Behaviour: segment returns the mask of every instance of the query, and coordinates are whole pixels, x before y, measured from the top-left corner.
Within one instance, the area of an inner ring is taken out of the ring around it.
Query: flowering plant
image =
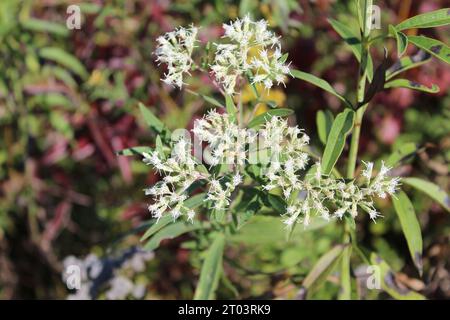
[[[435,93],[437,87],[430,88],[404,79],[392,79],[402,72],[425,63],[433,55],[448,63],[448,47],[437,40],[420,36],[407,36],[401,31],[411,28],[426,28],[449,24],[448,8],[414,17],[389,28],[389,34],[375,36],[371,33],[372,1],[357,1],[360,37],[338,20],[329,20],[333,27],[345,40],[360,63],[356,102],[338,93],[328,82],[313,75],[291,68],[287,54],[282,53],[280,39],[269,28],[267,20],[253,21],[248,15],[223,26],[224,34],[218,43],[208,43],[202,51],[197,36],[200,30],[196,27],[181,28],[157,38],[156,61],[168,68],[161,81],[181,89],[187,85],[194,72],[206,72],[224,99],[218,99],[192,92],[214,106],[204,117],[195,121],[192,131],[180,130],[172,132],[144,106],[139,105],[144,118],[157,135],[155,147],[137,147],[120,151],[124,155],[141,154],[144,162],[154,168],[161,177],[160,181],[144,190],[153,199],[148,208],[155,221],[142,238],[148,249],[155,249],[163,238],[172,238],[189,231],[203,240],[197,245],[208,252],[202,266],[195,298],[213,298],[222,273],[222,261],[228,238],[240,232],[245,225],[262,212],[278,212],[289,236],[300,222],[305,229],[321,221],[342,225],[342,242],[321,258],[302,282],[308,293],[313,291],[336,266],[340,264],[341,299],[349,299],[353,296],[350,273],[352,249],[363,262],[380,266],[384,276],[392,271],[374,252],[370,258],[358,247],[355,220],[361,212],[366,212],[373,222],[382,216],[376,205],[376,199],[390,196],[400,221],[411,256],[417,268],[421,271],[422,238],[419,223],[406,193],[399,190],[401,182],[425,192],[448,209],[448,199],[444,192],[431,193],[430,188],[437,188],[432,183],[415,178],[400,179],[392,174],[390,169],[416,150],[403,150],[377,165],[370,161],[358,161],[359,138],[363,116],[370,102],[377,93],[385,89],[400,87]],[[304,80],[325,90],[342,101],[344,110],[335,117],[322,111],[317,117],[319,136],[324,144],[323,154],[319,154],[310,145],[309,136],[297,126],[290,123],[287,118],[293,112],[263,100],[258,89],[269,90],[275,85],[283,85],[291,77]],[[390,37],[397,41],[399,61],[389,69],[385,58],[375,70],[369,47],[376,42]],[[250,86],[258,103],[268,103],[273,108],[258,116],[243,104],[241,94],[245,85]],[[409,42],[427,53],[419,60],[402,56]],[[346,140],[350,134],[351,139],[345,174],[340,171]],[[382,287],[395,298],[403,297],[383,276]],[[411,292],[408,297],[421,298],[419,294]],[[205,53],[199,60],[199,52]]]

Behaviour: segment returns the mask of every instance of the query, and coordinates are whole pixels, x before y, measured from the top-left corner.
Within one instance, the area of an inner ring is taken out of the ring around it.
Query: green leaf
[[[344,24],[336,20],[332,19],[328,19],[329,23],[331,24],[333,28],[344,40],[350,47],[352,51],[358,62],[361,62],[362,50],[362,46],[361,41],[359,35],[356,34],[349,28]],[[370,55],[368,55],[367,68],[367,75],[370,82],[373,78],[373,61]]]
[[[397,44],[398,57],[402,57],[403,55],[406,51],[408,44],[408,38],[403,32],[399,31],[392,25],[389,26],[390,34],[396,38]]]
[[[343,253],[346,246],[344,245],[337,245],[328,252],[321,257],[318,261],[313,267],[306,277],[303,282],[303,286],[307,289],[308,295],[316,290],[321,284],[325,282],[329,274],[331,273],[338,263]]]
[[[286,203],[283,199],[283,198],[277,195],[272,194],[268,194],[268,200],[271,206],[280,214],[282,214],[286,213]]]
[[[340,286],[339,299],[342,300],[351,300],[351,294],[352,290],[351,285],[351,269],[350,262],[352,251],[352,246],[347,246],[344,250],[341,261],[341,273],[340,282],[341,280]]]
[[[382,289],[391,296],[395,299],[400,300],[425,300],[426,298],[420,294],[403,287],[404,286],[400,287],[397,282],[393,271],[391,268],[381,257],[374,253],[370,257],[372,265],[378,267],[373,269],[376,273],[371,275],[371,278],[378,279],[380,280],[380,284]]]
[[[279,60],[280,63],[285,63],[287,61],[289,54],[290,53],[287,53],[283,54]]]
[[[173,222],[173,218],[170,214],[166,214],[159,219],[159,221],[155,221],[151,226],[144,234],[139,241],[143,241],[149,238],[162,229],[170,223]]]
[[[201,193],[194,195],[184,201],[184,206],[190,209],[193,209],[198,207],[205,201],[206,197],[206,193]]]
[[[344,97],[338,93],[337,92],[328,82],[315,76],[311,74],[307,73],[297,70],[292,70],[291,73],[295,78],[308,82],[332,94],[344,102],[346,106],[351,108],[352,106],[350,102]]]
[[[430,61],[431,59],[431,55],[422,50],[413,56],[407,56],[402,58],[398,61],[391,67],[387,70],[386,75],[386,81],[388,81],[399,74],[406,71],[420,66]]]
[[[285,117],[291,115],[293,112],[293,110],[284,108],[278,108],[276,109],[272,109],[262,114],[257,116],[250,121],[248,125],[248,128],[256,128],[270,120],[272,117],[276,116],[281,117]]]
[[[159,155],[164,159],[166,158],[164,150],[164,147],[161,138],[162,137],[158,134],[155,141],[155,148]]]
[[[402,182],[424,193],[437,202],[445,209],[450,213],[450,197],[442,188],[435,184],[431,182],[418,178],[402,178]]]
[[[203,263],[201,270],[200,277],[194,296],[194,300],[200,300],[213,299],[219,282],[220,276],[223,270],[222,262],[223,260],[223,254],[225,246],[225,235],[219,232],[215,237],[210,247],[207,252],[205,261]]]
[[[401,226],[407,242],[411,257],[420,273],[421,275],[423,270],[422,254],[423,248],[423,244],[420,226],[413,206],[407,195],[402,190],[393,198],[393,202],[395,210],[399,218]]]
[[[328,110],[322,111],[324,110],[319,110],[316,117],[316,122],[320,141],[321,141],[325,146],[327,141],[329,133],[330,133],[334,118],[333,114],[327,109]]]
[[[146,250],[153,250],[157,249],[162,241],[168,239],[173,239],[185,233],[202,228],[202,225],[198,222],[194,222],[193,224],[180,221],[181,222],[175,222],[156,232],[145,245],[144,248]]]
[[[141,103],[139,103],[139,108],[142,115],[146,124],[152,129],[159,134],[160,134],[164,131],[165,127],[165,125],[150,111],[151,110]]]
[[[415,143],[409,142],[410,143],[405,143],[403,144],[388,157],[386,164],[390,167],[394,167],[401,161],[407,157],[413,154],[417,151],[417,147]]]
[[[224,107],[223,104],[214,98],[206,95],[200,94],[198,95],[201,96],[204,100],[213,105],[217,107],[223,108]]]
[[[431,88],[428,87],[424,85],[414,81],[406,79],[396,79],[394,80],[386,83],[384,87],[385,89],[394,88],[405,88],[418,91],[430,93],[436,93],[440,91],[440,88],[435,84],[433,84]]]
[[[116,152],[117,155],[128,156],[141,155],[145,152],[146,153],[150,153],[154,150],[152,148],[145,146],[136,146],[138,147],[133,147],[121,150]]]
[[[344,148],[346,137],[352,129],[354,121],[355,114],[354,110],[346,109],[338,115],[333,123],[331,130],[329,134],[326,146],[324,151],[321,165],[323,173],[327,175],[330,174],[342,152]]]
[[[372,23],[372,9],[373,1],[371,0],[357,0],[358,16],[359,23],[362,33],[366,38],[370,35]]]
[[[39,50],[39,54],[42,58],[53,61],[69,69],[74,73],[81,77],[82,79],[86,79],[89,75],[85,68],[81,63],[76,57],[60,48],[54,47],[46,47]]]
[[[408,19],[403,21],[395,27],[396,29],[401,31],[402,30],[416,28],[428,28],[442,26],[450,24],[450,8],[446,8],[438,10],[421,14]]]
[[[226,108],[228,115],[229,115],[232,122],[236,123],[237,119],[237,115],[236,117],[237,111],[236,107],[234,104],[232,96],[228,95],[226,95]]]
[[[286,243],[286,229],[279,216],[267,216],[255,215],[246,223],[241,227],[239,233],[233,234],[229,239],[230,241],[239,245],[254,246],[267,246]],[[329,224],[323,218],[312,219],[310,224],[307,228],[299,227],[294,230],[290,238],[291,241],[297,240],[301,241],[302,237],[304,233],[316,230],[327,226]]]
[[[53,22],[47,20],[43,20],[34,18],[28,18],[20,24],[27,30],[37,32],[45,32],[59,36],[66,37],[69,35],[69,30],[65,25]]]
[[[409,42],[433,55],[439,59],[450,65],[450,49],[447,45],[442,42],[435,39],[430,38],[423,36],[408,36]]]

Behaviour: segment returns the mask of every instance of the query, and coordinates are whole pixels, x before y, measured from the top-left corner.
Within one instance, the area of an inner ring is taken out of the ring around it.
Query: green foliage
[[[214,235],[214,239],[210,247],[206,253],[206,257],[203,263],[201,270],[199,282],[196,289],[194,297],[195,300],[200,300],[213,299],[216,291],[223,268],[222,263],[223,257],[223,253],[225,246],[225,234],[218,234]]]
[[[349,134],[353,127],[354,122],[355,112],[349,109],[346,109],[336,117],[331,128],[327,141],[327,143],[324,151],[321,165],[323,173],[327,175],[330,174],[335,165],[339,158],[344,148],[345,143],[347,135]]]
[[[400,192],[397,197],[393,199],[394,207],[400,221],[402,228],[404,234],[407,241],[411,257],[420,273],[421,275],[423,270],[422,254],[423,248],[423,244],[420,225],[417,218],[414,208],[410,201],[408,197],[404,192]]]

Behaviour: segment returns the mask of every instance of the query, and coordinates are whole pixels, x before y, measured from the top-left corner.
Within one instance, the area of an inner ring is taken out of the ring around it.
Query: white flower
[[[195,45],[198,29],[191,25],[189,28],[180,27],[174,31],[167,33],[163,36],[158,37],[157,42],[158,44],[155,53],[157,57],[156,61],[159,63],[166,63],[168,71],[163,80],[164,83],[181,88],[183,84],[183,76],[185,73],[189,73],[193,62],[191,57]]]

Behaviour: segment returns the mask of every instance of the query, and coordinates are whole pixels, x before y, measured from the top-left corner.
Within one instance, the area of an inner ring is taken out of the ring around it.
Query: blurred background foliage
[[[84,257],[91,253],[104,258],[138,244],[142,225],[149,218],[143,188],[159,178],[138,160],[116,156],[115,151],[138,145],[151,145],[154,138],[139,116],[138,100],[151,107],[171,129],[189,127],[209,106],[192,94],[165,86],[160,80],[162,70],[154,62],[153,52],[156,37],[179,26],[194,23],[201,26],[200,40],[204,42],[221,34],[221,24],[249,12],[255,18],[266,18],[282,39],[295,68],[323,77],[342,93],[353,92],[356,85],[356,61],[328,23],[327,18],[336,17],[351,24],[352,1],[320,0],[245,0],[241,1],[161,0],[43,0],[39,1],[1,0],[0,5],[0,298],[65,298],[69,293],[61,277],[66,256]],[[409,71],[408,78],[429,85],[436,82],[442,90],[435,96],[403,89],[393,89],[377,96],[365,118],[362,132],[360,158],[373,160],[385,158],[405,142],[414,142],[420,150],[395,170],[398,175],[424,177],[449,191],[450,147],[450,69],[434,59],[430,65]],[[247,226],[227,250],[224,265],[226,275],[220,282],[217,298],[302,298],[300,285],[310,267],[340,239],[332,225],[318,230],[301,230],[286,244],[282,225],[277,217],[264,217]],[[424,276],[419,277],[410,258],[397,218],[388,202],[378,204],[385,216],[374,224],[364,218],[358,221],[358,237],[363,245],[376,251],[398,272],[396,280],[401,286],[419,291],[429,298],[450,298],[449,249],[449,214],[423,195],[411,190],[410,194],[420,220],[424,241]],[[191,253],[193,243],[187,235],[161,244],[150,262],[128,277],[144,285],[146,298],[192,298],[199,271],[201,255]],[[296,110],[293,118],[312,138],[312,146],[322,148],[316,132],[315,116],[318,111],[328,109],[335,114],[342,107],[337,99],[304,82],[291,79],[286,88],[273,89],[265,99]],[[446,1],[376,0],[381,9],[383,28],[416,14],[445,7]],[[83,22],[79,31],[66,28],[67,7],[72,4],[80,5]],[[337,297],[337,278],[331,275],[324,289],[314,294],[313,298],[329,299]],[[214,90],[209,79],[189,79],[190,90],[213,96]],[[433,37],[449,44],[448,28],[425,29]],[[366,293],[364,297],[372,299],[389,297],[382,292],[375,290]],[[396,48],[394,41],[385,44],[392,60],[396,59]],[[371,52],[375,61],[380,61],[383,54],[381,45]],[[265,224],[274,226],[271,234],[260,233]],[[249,88],[243,100],[251,102],[252,96]],[[263,112],[268,106],[260,105],[257,112]]]

